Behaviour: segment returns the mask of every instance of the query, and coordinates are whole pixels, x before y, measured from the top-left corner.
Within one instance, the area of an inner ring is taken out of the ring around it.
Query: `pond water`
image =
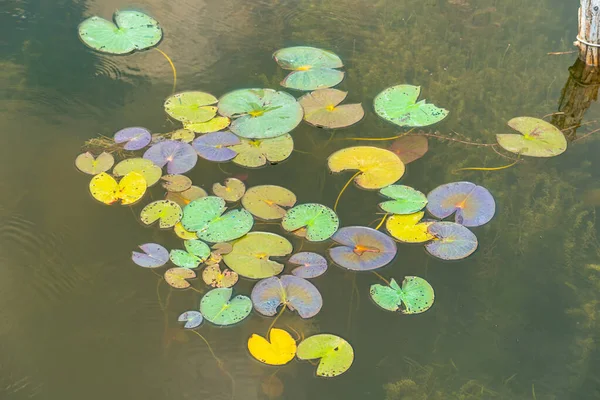
[[[379,281],[372,273],[355,274],[332,265],[326,275],[314,281],[324,297],[323,311],[308,321],[288,311],[277,322],[307,336],[319,332],[338,333],[353,344],[357,358],[349,371],[333,379],[317,378],[312,364],[295,361],[281,368],[262,365],[249,356],[245,342],[253,331],[264,335],[272,320],[255,313],[239,325],[222,329],[206,323],[199,329],[223,364],[221,371],[204,342],[176,322],[180,312],[197,308],[201,293],[172,290],[153,273],[131,263],[130,253],[139,243],[156,242],[173,249],[182,245],[172,232],[142,226],[138,217],[143,204],[164,194],[153,188],[142,205],[106,207],[90,198],[87,176],[77,171],[73,163],[86,140],[130,126],[143,126],[159,134],[178,128],[163,112],[163,101],[172,91],[171,69],[159,52],[152,50],[121,56],[102,55],[81,44],[76,26],[92,14],[110,18],[115,9],[134,8],[156,17],[165,32],[159,47],[171,57],[178,71],[177,90],[202,90],[219,96],[240,87],[278,87],[285,74],[270,57],[275,50],[298,44],[331,49],[345,61],[346,78],[338,87],[349,92],[348,102],[363,102],[366,117],[357,125],[331,133],[302,124],[293,131],[296,150],[285,163],[254,170],[200,161],[189,175],[195,184],[207,189],[230,176],[242,177],[247,185],[280,184],[297,194],[299,203],[316,202],[331,206],[350,175],[330,175],[326,157],[337,149],[359,143],[387,147],[390,142],[355,142],[341,138],[394,136],[404,131],[378,118],[371,106],[376,93],[400,82],[421,86],[423,98],[451,111],[447,119],[422,131],[470,141],[493,143],[495,134],[511,132],[506,122],[515,116],[542,116],[556,112],[576,54],[550,55],[546,53],[570,51],[577,32],[577,2],[557,0],[294,0],[199,0],[122,2],[113,0],[9,0],[3,3],[0,117],[0,147],[0,399],[232,399],[448,399],[600,399],[600,349],[600,267],[594,208],[600,205],[598,163],[599,137],[591,136],[571,144],[562,156],[546,159],[529,158],[511,168],[495,171],[454,171],[462,167],[506,165],[509,161],[486,148],[432,139],[426,156],[408,165],[402,183],[426,192],[444,183],[467,179],[491,190],[497,202],[497,214],[491,222],[474,230],[480,242],[477,252],[463,261],[446,262],[430,257],[420,245],[401,245],[395,261],[377,272],[388,277],[415,275],[426,278],[436,290],[436,303],[424,314],[408,316],[382,311],[369,299],[369,286]],[[342,226],[372,224],[378,217],[379,194],[350,186],[337,207]],[[596,129],[600,109],[593,103],[576,135],[581,136]],[[254,283],[243,279],[234,289],[248,295]],[[324,252],[329,244],[305,244],[303,249]],[[255,229],[284,233],[278,225],[256,225]],[[200,291],[207,291],[202,282],[194,283]],[[290,238],[297,249],[302,240]]]

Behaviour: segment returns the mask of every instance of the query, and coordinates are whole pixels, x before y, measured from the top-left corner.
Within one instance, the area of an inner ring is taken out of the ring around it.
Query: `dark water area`
[[[487,148],[431,139],[427,155],[409,165],[401,182],[425,193],[444,183],[466,179],[488,188],[496,198],[497,214],[489,224],[473,229],[480,243],[477,252],[465,260],[450,263],[433,258],[419,245],[400,245],[395,261],[377,272],[385,276],[417,275],[427,279],[436,291],[435,305],[422,315],[405,316],[380,310],[369,298],[369,287],[378,280],[372,273],[352,273],[332,265],[326,275],[313,281],[324,297],[323,310],[308,321],[288,311],[278,321],[306,335],[327,331],[344,337],[354,346],[356,358],[349,372],[332,379],[316,378],[314,365],[296,360],[281,368],[262,365],[250,357],[245,343],[252,332],[264,334],[272,320],[254,313],[241,324],[223,329],[205,322],[199,330],[208,340],[229,376],[219,369],[205,343],[176,323],[179,313],[199,306],[200,292],[172,290],[153,273],[131,263],[130,253],[140,243],[157,242],[173,249],[182,245],[172,231],[145,227],[137,217],[144,204],[163,195],[155,187],[140,205],[108,207],[93,200],[88,189],[89,177],[77,171],[73,163],[86,140],[131,126],[143,126],[159,134],[179,127],[164,114],[163,101],[171,93],[172,71],[160,53],[153,50],[115,57],[88,49],[77,37],[77,24],[94,14],[108,19],[116,9],[134,8],[158,19],[165,33],[159,48],[171,57],[178,70],[178,90],[201,90],[220,96],[237,88],[262,87],[277,89],[285,74],[270,57],[275,50],[298,44],[329,49],[344,59],[346,76],[338,88],[348,91],[347,102],[362,102],[366,117],[356,125],[331,133],[301,123],[292,133],[297,151],[284,163],[255,170],[200,161],[189,177],[205,190],[228,177],[247,174],[246,185],[275,184],[293,190],[300,203],[315,202],[331,206],[350,175],[330,175],[326,159],[335,150],[358,143],[341,138],[395,136],[403,131],[377,117],[372,108],[373,98],[386,87],[403,83],[422,86],[422,97],[451,111],[447,119],[423,131],[470,141],[493,144],[496,133],[511,133],[505,122],[516,116],[541,117],[555,112],[577,54],[547,55],[572,50],[577,31],[577,2],[557,0],[297,0],[195,0],[122,2],[113,0],[4,1],[0,4],[1,89],[0,113],[0,399],[231,399],[233,378],[236,399],[334,399],[387,400],[496,399],[579,400],[600,398],[600,263],[595,210],[600,203],[599,135],[571,142],[564,155],[546,159],[529,158],[511,168],[497,171],[454,171],[466,167],[496,167],[510,162]],[[378,217],[379,194],[350,186],[337,209],[342,226],[369,224]],[[594,102],[577,131],[577,138],[597,129],[600,109]],[[263,383],[274,374],[283,384],[282,395],[268,397]],[[255,282],[240,280],[234,291],[248,295]],[[325,252],[330,243],[304,244],[303,250]],[[254,228],[284,234],[277,224]],[[384,148],[388,142],[361,142]],[[288,236],[297,249],[302,240]]]

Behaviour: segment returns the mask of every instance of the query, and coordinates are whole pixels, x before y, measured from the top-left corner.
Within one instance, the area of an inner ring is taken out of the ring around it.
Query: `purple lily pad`
[[[210,133],[197,137],[192,144],[193,148],[195,149],[199,156],[210,161],[221,162],[228,161],[234,158],[238,153],[227,147],[230,146],[241,144],[240,138],[231,132],[223,131],[219,132]]]
[[[462,225],[451,222],[437,222],[432,224],[428,228],[428,232],[436,238],[434,240],[425,245],[426,250],[434,256],[444,260],[456,260],[465,258],[474,252],[478,245],[477,237],[469,229]]]
[[[156,165],[160,167],[167,166],[167,172],[170,174],[182,174],[189,171],[196,165],[197,159],[197,154],[193,147],[190,144],[171,140],[166,140],[155,144],[144,153],[143,158],[151,160]]]
[[[385,266],[393,260],[397,252],[397,247],[395,242],[392,238],[385,234],[372,228],[359,226],[352,226],[339,229],[331,238],[341,246],[330,248],[329,252],[330,256],[334,262],[344,268],[352,270],[363,271],[373,270]]]
[[[203,321],[203,315],[198,311],[186,311],[179,316],[178,319],[179,322],[186,322],[183,328],[189,329],[193,329],[199,326]]]
[[[149,268],[155,268],[160,267],[166,264],[169,259],[169,252],[162,246],[158,244],[154,243],[147,243],[138,246],[144,253],[133,251],[132,254],[132,258],[133,262],[142,267]]]
[[[151,142],[152,138],[150,131],[145,128],[141,127],[129,127],[121,130],[115,133],[114,138],[115,143],[121,144],[122,143],[127,143],[122,147],[126,150],[132,151],[139,150],[147,146]]]
[[[291,275],[284,275],[280,278],[275,276],[261,280],[254,287],[251,294],[251,298],[255,309],[260,313],[267,316],[274,316],[277,312],[277,308],[281,305],[287,306],[290,310],[295,311],[303,318],[311,318],[319,312],[323,303],[321,295],[317,288],[310,282],[302,278]]]
[[[438,218],[443,219],[455,213],[455,222],[470,227],[474,227],[482,225],[490,221],[495,213],[495,202],[493,197],[489,191],[483,187],[470,182],[454,182],[439,186],[430,192],[427,197],[428,202],[427,209],[432,215]]]
[[[303,278],[308,279],[317,277],[325,273],[328,267],[327,260],[322,256],[316,253],[310,252],[301,252],[295,254],[290,257],[289,262],[300,266],[290,272],[294,275]]]

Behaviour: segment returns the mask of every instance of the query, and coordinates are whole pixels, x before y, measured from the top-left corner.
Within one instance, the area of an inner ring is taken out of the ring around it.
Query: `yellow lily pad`
[[[269,333],[269,341],[257,334],[252,334],[248,341],[248,349],[251,355],[260,362],[270,365],[285,365],[293,359],[296,353],[297,348],[295,340],[287,331],[280,329],[272,328]]]
[[[136,172],[142,175],[145,179],[148,187],[150,187],[157,183],[162,175],[162,169],[154,164],[152,161],[142,158],[129,158],[131,159],[126,159],[120,162],[114,167],[113,172],[114,176],[123,176],[131,172]]]
[[[407,243],[422,243],[434,239],[434,236],[428,232],[428,227],[435,221],[420,222],[424,215],[424,211],[422,211],[411,214],[403,215],[393,215],[386,220],[386,228],[390,234],[392,236],[399,241]]]
[[[131,172],[124,176],[119,183],[111,176],[103,172],[92,178],[89,185],[90,191],[94,198],[99,201],[106,204],[111,204],[121,199],[121,204],[126,205],[133,204],[142,198],[146,191],[146,182],[143,176],[135,172]]]

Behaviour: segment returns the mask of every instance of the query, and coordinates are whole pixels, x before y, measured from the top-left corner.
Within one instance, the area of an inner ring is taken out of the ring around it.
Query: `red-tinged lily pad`
[[[305,121],[314,126],[333,129],[346,127],[354,124],[360,121],[364,116],[364,110],[361,104],[349,104],[339,105],[345,98],[348,93],[337,89],[319,89],[303,96],[298,100],[303,108]]]
[[[148,243],[138,246],[144,253],[133,251],[132,254],[132,258],[133,262],[142,267],[149,268],[155,268],[160,267],[166,264],[169,259],[169,252],[162,246],[158,244],[154,243]]]
[[[204,282],[208,285],[218,288],[226,288],[234,286],[238,279],[238,274],[233,271],[226,269],[222,271],[218,264],[211,264],[204,268],[202,275]]]
[[[334,262],[344,268],[352,270],[363,271],[372,270],[383,267],[392,261],[396,255],[397,251],[397,247],[395,241],[387,235],[374,229],[360,226],[343,227],[333,235],[332,240],[341,245],[329,250],[329,255]]]
[[[394,141],[390,147],[389,150],[397,154],[404,164],[410,163],[424,156],[428,150],[428,140],[426,136],[405,136]]]
[[[143,158],[150,160],[156,165],[161,168],[166,165],[168,174],[182,174],[191,170],[196,165],[197,159],[197,154],[193,147],[190,144],[172,140],[166,140],[155,144],[144,153]]]
[[[186,279],[191,279],[196,277],[196,273],[192,269],[186,268],[171,268],[165,272],[164,277],[166,282],[172,287],[181,289],[190,287],[192,285]]]
[[[444,260],[456,260],[465,258],[474,252],[478,245],[477,237],[467,228],[459,224],[451,222],[438,222],[431,224],[428,228],[428,232],[435,238],[425,246],[427,251],[434,256]]]
[[[239,145],[241,142],[239,137],[232,133],[224,131],[225,132],[218,132],[210,133],[197,137],[192,143],[193,148],[195,149],[199,156],[207,160],[217,162],[224,162],[233,159],[238,153],[230,148],[232,146]]]
[[[224,181],[224,185],[217,183],[213,184],[213,192],[216,196],[220,197],[228,202],[236,202],[241,199],[245,192],[245,184],[240,180],[236,178],[228,178]]]
[[[428,203],[426,208],[431,214],[437,218],[442,219],[446,218],[455,213],[455,222],[470,227],[474,227],[482,225],[490,221],[495,213],[495,202],[493,197],[487,189],[470,182],[454,182],[439,186],[432,191],[427,196]]]
[[[292,274],[299,277],[307,279],[315,278],[325,273],[328,267],[327,260],[322,256],[316,253],[310,252],[301,252],[293,255],[289,260],[289,262],[300,266],[292,270]]]
[[[192,186],[192,182],[190,178],[184,175],[166,175],[161,177],[163,181],[162,185],[167,191],[172,192],[181,192],[187,190]]]
[[[121,130],[115,133],[114,138],[115,143],[120,144],[124,143],[123,148],[126,150],[132,151],[139,150],[147,146],[151,142],[152,138],[150,131],[145,128],[141,127],[129,127]]]
[[[293,311],[297,311],[302,318],[310,318],[316,315],[320,310],[322,306],[322,298],[317,288],[310,282],[302,278],[291,275],[285,275],[280,278],[274,276],[260,281],[254,286],[251,294],[251,298],[255,309],[260,313],[267,316],[274,316],[277,312],[278,306],[283,305]]]

